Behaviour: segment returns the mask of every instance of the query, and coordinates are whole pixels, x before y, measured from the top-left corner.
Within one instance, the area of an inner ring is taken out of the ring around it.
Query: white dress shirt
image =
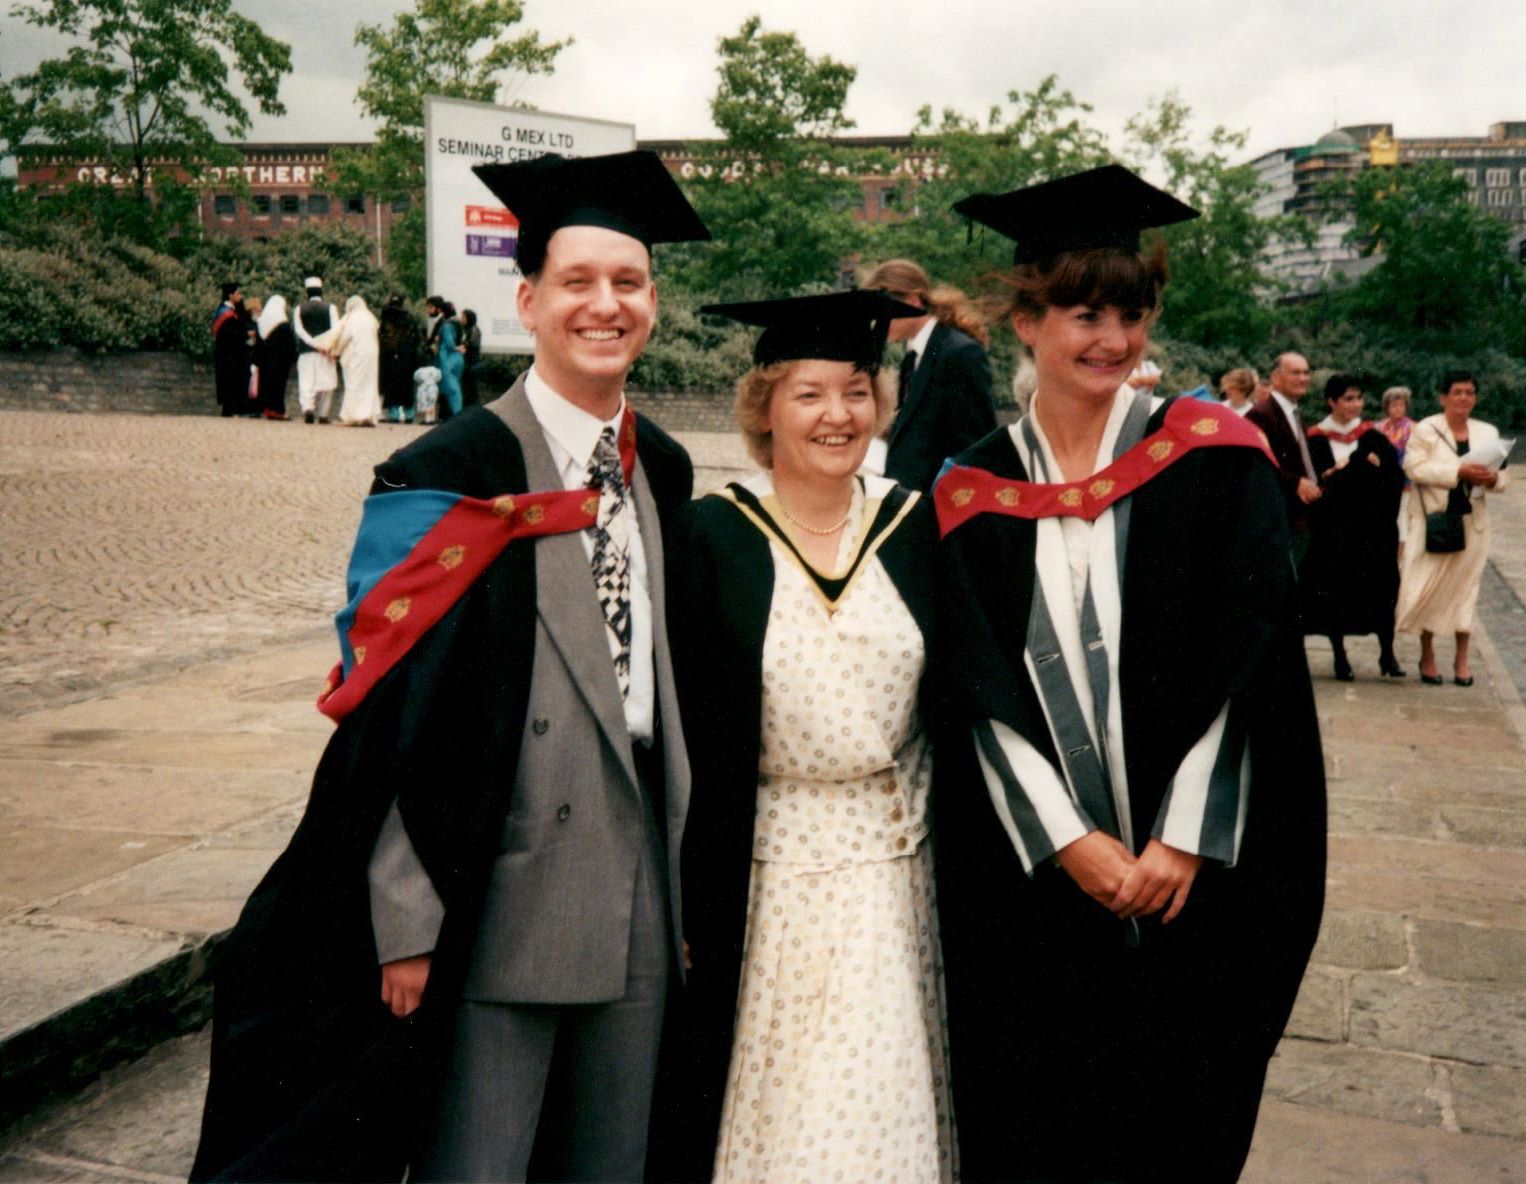
[[[936,318],[929,316],[925,324],[907,343],[907,351],[915,353],[916,359],[914,370],[921,367],[925,359],[930,338],[938,323]]]
[[[633,489],[627,493],[626,509],[630,517],[629,543],[631,632],[630,684],[624,707],[628,731],[633,739],[649,745],[654,739],[655,693],[653,658],[653,627],[648,566],[642,541]],[[579,489],[587,486],[588,469],[603,428],[614,428],[617,439],[626,404],[624,398],[612,419],[603,422],[556,393],[532,366],[525,376],[525,393],[542,430],[565,489]],[[580,538],[591,563],[594,543],[589,531],[581,531]],[[594,588],[590,568],[590,592]]]

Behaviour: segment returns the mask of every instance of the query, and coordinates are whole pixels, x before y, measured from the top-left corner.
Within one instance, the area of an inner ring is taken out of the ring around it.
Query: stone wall
[[[145,352],[95,355],[68,350],[0,354],[0,409],[79,412],[108,412],[170,414],[216,414],[211,363],[199,362],[174,352]]]
[[[211,363],[196,361],[178,353],[157,352],[93,355],[70,350],[27,353],[0,353],[0,410],[137,413],[179,415],[217,415]],[[631,393],[634,405],[668,431],[734,432],[730,391],[718,394],[692,393]],[[288,410],[296,411],[295,379],[288,387]]]

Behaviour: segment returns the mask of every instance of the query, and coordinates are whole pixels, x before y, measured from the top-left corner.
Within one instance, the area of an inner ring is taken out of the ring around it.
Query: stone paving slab
[[[1241,1184],[1520,1184],[1526,1180],[1526,1162],[1519,1142],[1511,1139],[1420,1130],[1392,1122],[1333,1113],[1328,1110],[1270,1102],[1263,1104],[1257,1133]]]
[[[135,1063],[107,1074],[78,1096],[29,1117],[25,1124],[0,1138],[0,1184],[18,1181],[55,1181],[160,1184],[183,1180],[193,1157],[206,1078],[207,1034],[201,1032],[165,1043]],[[1242,1184],[1520,1184],[1526,1180],[1526,1160],[1516,1139],[1458,1134],[1269,1100],[1264,1103]]]
[[[0,925],[0,1041],[35,1028],[57,1015],[61,1001],[72,1002],[78,995],[95,991],[101,984],[134,977],[182,951],[183,943],[177,938],[126,933],[90,932],[22,925]]]
[[[326,640],[239,657],[152,682],[138,682],[89,701],[46,707],[0,723],[0,999],[7,999],[19,978],[39,996],[27,1015],[34,1020],[0,1042],[0,1114],[35,1104],[42,1090],[67,1086],[165,1036],[206,1019],[206,950],[231,926],[250,891],[284,845],[306,797],[312,769],[332,727],[311,704],[333,651]],[[33,947],[77,960],[72,974],[38,974]],[[18,957],[4,956],[4,941],[23,943]]]

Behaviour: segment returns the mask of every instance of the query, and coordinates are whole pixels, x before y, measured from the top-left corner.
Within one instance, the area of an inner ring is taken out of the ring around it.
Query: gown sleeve
[[[1231,866],[1237,862],[1246,816],[1250,783],[1250,768],[1246,706],[1233,696],[1183,759],[1168,788],[1151,834],[1165,845]]]
[[[993,806],[1025,870],[1030,875],[1055,853],[1099,827],[1074,800],[1060,775],[1038,749],[1013,728],[995,719],[976,723],[973,728],[977,756]]]

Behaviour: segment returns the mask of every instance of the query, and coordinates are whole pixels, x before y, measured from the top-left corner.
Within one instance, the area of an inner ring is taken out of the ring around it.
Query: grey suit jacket
[[[661,525],[643,468],[638,459],[631,490],[647,563],[653,618],[654,668],[665,787],[658,835],[649,820],[587,556],[577,534],[536,538],[537,617],[534,662],[520,759],[464,992],[466,998],[499,1002],[582,1003],[618,1000],[624,993],[639,861],[650,858],[664,878],[675,961],[682,966],[679,859],[690,781],[668,643]],[[381,962],[433,949],[443,910],[394,807],[377,843],[370,870],[373,920]],[[520,383],[488,407],[508,424],[522,445],[530,489],[561,488],[559,474]]]

